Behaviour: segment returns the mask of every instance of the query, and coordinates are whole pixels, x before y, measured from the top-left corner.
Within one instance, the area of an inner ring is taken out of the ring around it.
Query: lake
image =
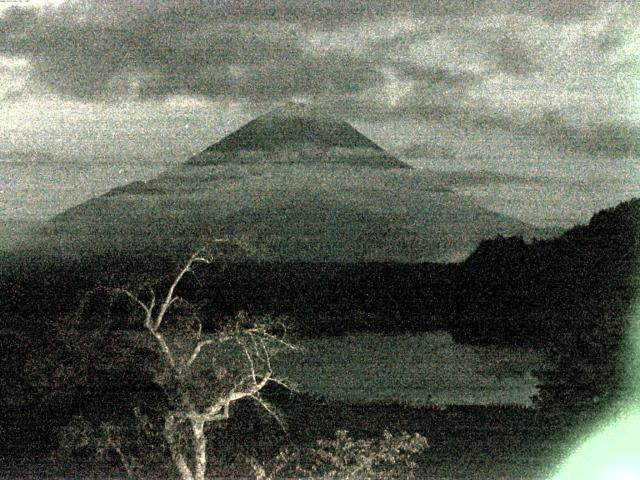
[[[438,405],[457,404],[518,404],[531,405],[531,396],[535,394],[537,380],[529,373],[541,363],[541,352],[529,349],[492,346],[488,347],[457,345],[446,332],[409,335],[387,335],[364,333],[335,337],[297,339],[296,343],[305,349],[300,353],[291,353],[277,359],[273,369],[297,385],[302,392],[322,395],[329,399],[356,403],[375,402],[389,403],[398,402],[406,405],[417,406],[433,403]]]

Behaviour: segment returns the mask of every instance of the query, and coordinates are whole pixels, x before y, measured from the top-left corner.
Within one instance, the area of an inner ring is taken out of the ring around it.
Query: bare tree
[[[164,416],[164,435],[174,464],[183,480],[204,480],[207,468],[207,440],[205,429],[208,423],[225,421],[230,418],[233,404],[243,399],[252,399],[280,421],[273,407],[260,396],[260,392],[270,383],[278,383],[288,388],[287,382],[275,375],[272,366],[272,357],[283,351],[296,349],[286,338],[286,329],[282,323],[268,319],[263,322],[254,322],[243,312],[238,314],[235,321],[213,333],[205,334],[200,318],[192,305],[176,293],[179,284],[196,264],[210,264],[213,258],[200,252],[192,256],[180,270],[160,300],[151,288],[147,294],[137,294],[128,289],[115,290],[127,296],[141,308],[144,314],[143,323],[145,331],[161,355],[162,365],[157,366],[157,380],[172,399],[172,406]]]

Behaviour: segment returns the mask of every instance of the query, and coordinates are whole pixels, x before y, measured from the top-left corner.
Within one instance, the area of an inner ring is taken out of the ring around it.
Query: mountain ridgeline
[[[619,329],[618,333],[623,335],[629,330],[622,325],[629,320],[631,307],[640,290],[640,200],[634,199],[595,214],[587,225],[576,226],[555,239],[526,242],[520,237],[500,237],[482,242],[472,255],[461,265],[457,273],[456,288],[467,299],[451,305],[454,310],[449,327],[456,339],[463,342],[539,343],[555,339],[559,334],[578,329],[591,330],[595,328]]]

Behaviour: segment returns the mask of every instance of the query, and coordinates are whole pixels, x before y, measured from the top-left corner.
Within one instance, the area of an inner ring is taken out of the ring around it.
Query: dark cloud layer
[[[429,1],[417,0],[309,0],[303,2],[299,0],[274,0],[258,2],[254,0],[141,0],[134,2],[127,0],[75,0],[74,12],[90,11],[98,12],[105,16],[118,16],[123,12],[129,15],[133,12],[144,11],[148,17],[165,17],[166,23],[204,22],[233,19],[250,20],[270,20],[304,22],[330,24],[375,17],[383,17],[401,12],[414,16],[473,15],[483,15],[499,13],[519,13],[536,16],[552,21],[570,21],[586,18],[598,12],[602,4],[606,4],[609,0],[526,0],[433,0]]]
[[[183,1],[84,1],[44,10],[13,8],[0,15],[0,55],[29,59],[32,83],[55,93],[91,101],[125,97],[148,98],[189,95],[242,100],[265,106],[292,97],[309,98],[353,119],[380,121],[409,117],[476,131],[502,131],[517,135],[531,135],[544,144],[555,146],[568,153],[591,153],[621,156],[639,154],[636,129],[620,120],[608,121],[604,110],[619,107],[613,91],[608,105],[584,107],[590,118],[577,122],[566,119],[558,105],[540,103],[533,113],[503,91],[496,90],[496,103],[473,97],[472,93],[498,78],[525,79],[541,74],[550,81],[538,88],[559,89],[592,73],[588,69],[605,61],[623,45],[628,32],[611,21],[597,37],[571,43],[565,38],[548,39],[536,29],[554,32],[566,26],[577,26],[601,15],[611,2],[591,0],[538,1],[380,0],[366,2],[358,0],[278,0],[264,3],[251,0]],[[604,76],[598,85],[601,89],[614,88]],[[526,23],[516,23],[524,16],[531,19],[530,31]],[[372,22],[382,26],[382,33],[371,29]]]
[[[379,69],[391,45],[379,44],[376,55],[366,58],[355,52],[338,55],[334,52],[314,53],[304,49],[300,41],[307,32],[325,29],[340,23],[358,22],[364,18],[379,18],[400,13],[417,18],[436,15],[476,16],[501,11],[526,13],[565,19],[593,10],[594,1],[540,2],[533,8],[529,2],[467,1],[438,0],[430,2],[380,0],[371,2],[348,0],[252,2],[248,0],[161,2],[133,2],[117,0],[108,2],[82,1],[45,12],[20,8],[11,9],[0,20],[0,53],[29,57],[34,62],[36,79],[55,90],[66,94],[91,97],[115,91],[136,76],[141,94],[162,95],[177,93],[193,93],[213,96],[230,92],[237,95],[262,97],[289,94],[345,93],[363,90],[380,80]],[[492,41],[497,63],[506,71],[525,72],[536,66],[531,52],[516,40],[503,37]],[[457,81],[456,77],[443,69],[426,68],[407,62],[390,61],[403,75],[427,81]],[[408,40],[402,33],[392,40],[396,49]]]
[[[139,96],[159,96],[175,94],[222,95],[276,99],[297,94],[315,95],[327,92],[339,94],[360,90],[380,81],[380,75],[368,60],[344,54],[309,54],[294,37],[285,32],[273,35],[265,24],[259,28],[248,23],[207,23],[195,14],[177,23],[175,18],[160,14],[153,18],[143,15],[121,21],[111,18],[107,24],[97,18],[79,22],[70,16],[47,16],[35,11],[15,9],[3,18],[0,28],[6,34],[0,42],[0,50],[3,54],[26,56],[32,60],[35,79],[53,90],[68,95],[83,97],[97,97],[120,93],[121,89],[134,88]]]
[[[496,57],[498,66],[502,71],[515,74],[527,74],[541,69],[541,66],[532,49],[519,40],[510,38],[504,35],[500,40],[492,42]]]
[[[548,140],[550,144],[558,146],[567,154],[585,154],[589,153],[621,157],[640,156],[640,128],[618,122],[604,121],[599,123],[580,126],[572,125],[562,118],[558,112],[552,112],[547,114],[531,127],[538,130],[539,134]]]

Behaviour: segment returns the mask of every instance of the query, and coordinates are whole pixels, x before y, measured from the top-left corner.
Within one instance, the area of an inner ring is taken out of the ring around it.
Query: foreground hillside
[[[316,440],[333,438],[338,429],[347,430],[355,438],[369,438],[381,435],[384,430],[419,432],[427,438],[430,447],[417,458],[417,478],[464,480],[471,478],[498,480],[545,480],[566,454],[574,440],[571,434],[550,424],[533,409],[518,407],[453,406],[446,408],[421,407],[413,408],[397,405],[354,405],[346,403],[329,402],[320,398],[305,396],[274,399],[273,403],[283,412],[287,427],[286,433],[271,419],[263,415],[244,414],[252,405],[242,405],[237,421],[222,428],[211,438],[212,448],[220,458],[236,464],[217,466],[219,471],[226,467],[232,478],[238,478],[239,471],[248,476],[252,474],[246,458],[250,456],[268,461],[282,444],[309,445]],[[49,454],[45,448],[24,451],[25,445],[15,445],[13,450],[3,454],[0,475],[6,478],[27,478],[40,479],[44,471],[57,478],[120,478],[127,475],[114,458],[79,457],[59,450]],[[157,469],[151,478],[166,477],[167,465],[149,465],[149,471]],[[246,432],[252,432],[248,440]]]
[[[587,225],[576,226],[555,239],[527,242],[518,237],[500,237],[482,242],[478,248],[460,267],[455,282],[456,288],[468,301],[459,303],[456,317],[451,324],[454,335],[459,341],[494,342],[516,342],[537,341],[556,338],[559,329],[566,330],[588,325],[592,321],[600,325],[612,325],[627,317],[640,288],[640,199],[633,199],[618,206],[595,213]]]

